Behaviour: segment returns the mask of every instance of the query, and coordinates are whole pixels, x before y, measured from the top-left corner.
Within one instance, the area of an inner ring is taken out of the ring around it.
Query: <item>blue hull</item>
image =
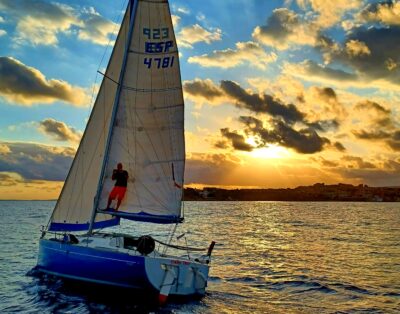
[[[84,247],[68,243],[49,240],[41,239],[39,245],[39,250],[37,270],[47,273],[66,278],[101,284],[111,285],[113,286],[155,291],[153,287],[147,278],[145,267],[145,258],[140,256],[130,256],[126,254],[111,251],[104,249]]]

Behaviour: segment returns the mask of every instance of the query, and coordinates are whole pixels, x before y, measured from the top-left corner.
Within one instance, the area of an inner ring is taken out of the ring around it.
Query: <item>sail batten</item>
[[[123,86],[123,89],[132,91],[137,92],[149,93],[154,92],[167,92],[171,91],[182,90],[182,88],[181,86],[165,88],[161,89],[150,89],[136,88],[128,86]]]

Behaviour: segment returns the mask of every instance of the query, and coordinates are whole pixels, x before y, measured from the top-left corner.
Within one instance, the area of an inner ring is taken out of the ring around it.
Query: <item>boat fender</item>
[[[78,238],[74,235],[73,234],[69,234],[69,238],[71,243],[74,244],[78,244],[79,242]]]
[[[155,247],[155,243],[154,239],[150,236],[149,235],[145,235],[138,238],[137,251],[141,253],[143,255],[147,255],[154,251]]]
[[[72,244],[78,244],[79,242],[79,241],[75,235],[71,234],[64,234],[63,238],[63,242],[64,242]]]

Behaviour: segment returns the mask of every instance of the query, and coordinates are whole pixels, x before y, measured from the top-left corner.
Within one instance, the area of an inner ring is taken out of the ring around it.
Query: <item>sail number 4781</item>
[[[174,56],[170,57],[158,58],[144,58],[144,64],[147,65],[148,68],[150,68],[154,65],[155,67],[156,65],[158,69],[161,68],[165,68],[172,67],[174,62]]]

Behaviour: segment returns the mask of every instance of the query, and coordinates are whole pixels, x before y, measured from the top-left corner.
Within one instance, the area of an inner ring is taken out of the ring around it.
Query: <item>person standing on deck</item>
[[[110,192],[106,209],[110,209],[111,201],[117,198],[117,207],[114,209],[117,211],[125,195],[127,189],[128,173],[126,170],[123,170],[123,166],[121,162],[117,164],[117,169],[113,169],[112,180],[116,181],[115,185],[111,192]]]

